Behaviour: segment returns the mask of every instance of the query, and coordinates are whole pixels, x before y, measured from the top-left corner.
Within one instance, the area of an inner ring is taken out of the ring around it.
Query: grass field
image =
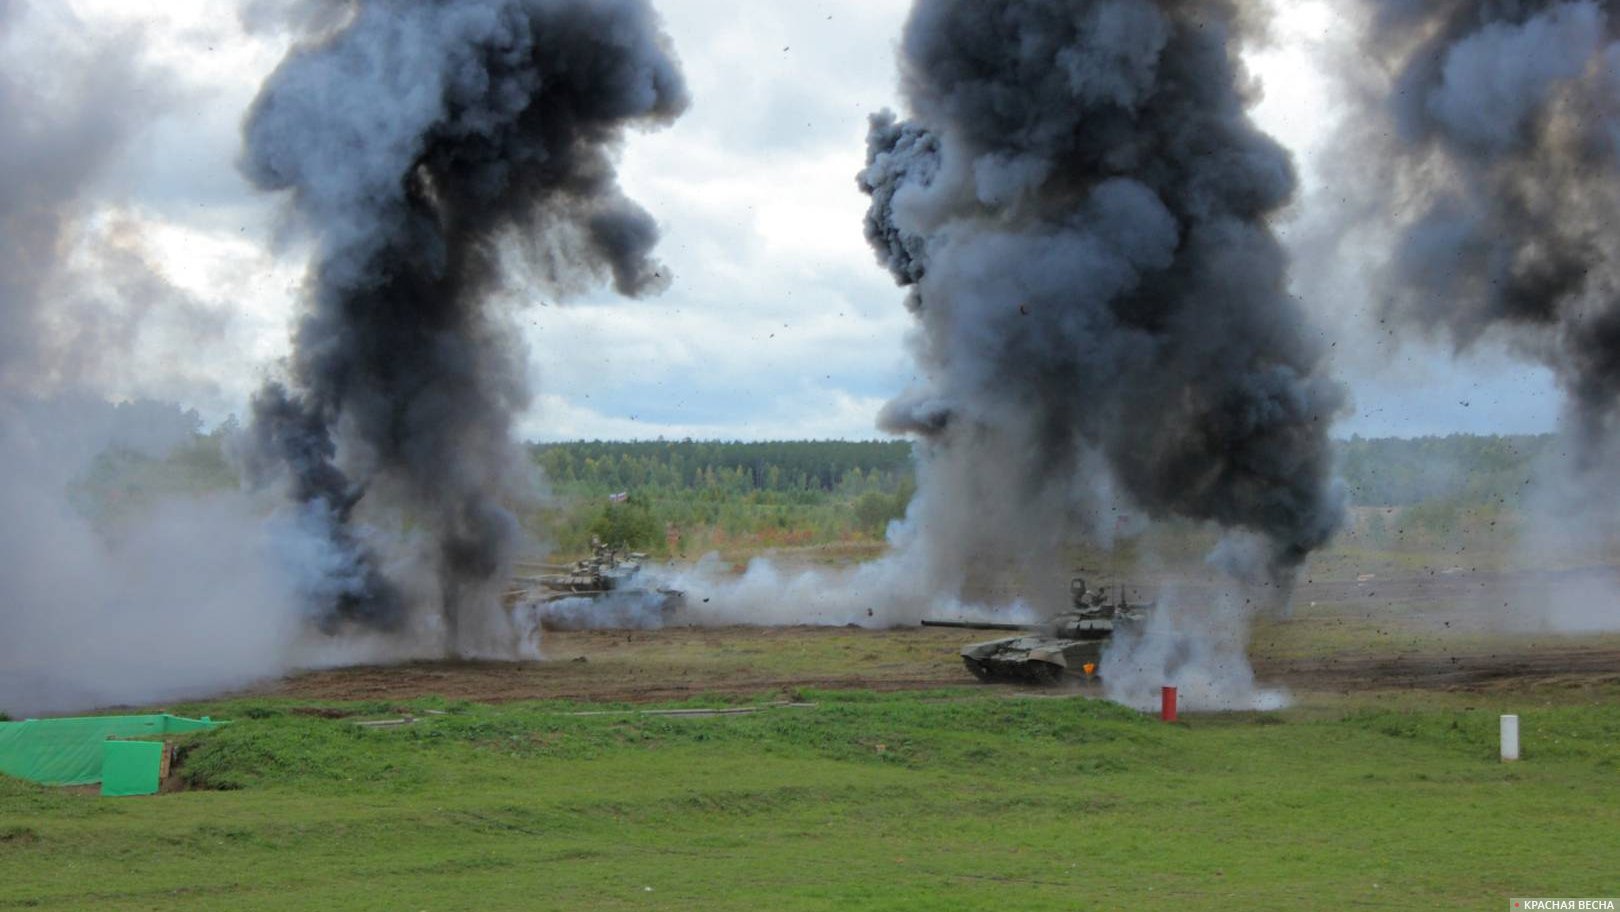
[[[1594,570],[1523,574],[1486,559],[1452,573],[1452,554],[1331,551],[1309,564],[1294,615],[1259,622],[1250,651],[1261,680],[1293,690],[1297,702],[1281,712],[1193,715],[1172,726],[1082,693],[1032,695],[973,683],[955,655],[969,632],[937,628],[741,627],[547,633],[543,663],[427,662],[310,672],[267,683],[253,694],[167,708],[235,723],[185,740],[178,790],[151,798],[101,799],[89,790],[47,789],[0,777],[0,910],[292,910],[803,909],[1184,910],[1500,909],[1508,896],[1613,896],[1620,884],[1620,635],[1557,633],[1501,623],[1495,605],[1537,605],[1583,591]],[[1500,713],[1521,714],[1525,760],[1505,766],[1496,759]],[[814,548],[785,558],[808,565],[858,558]],[[647,714],[655,707],[750,709],[706,716]],[[417,723],[363,728],[354,722],[410,714]]]
[[[768,706],[755,713],[694,717],[646,715],[628,707],[528,701],[491,706],[430,700],[366,704],[257,699],[180,707],[237,723],[190,739],[182,771],[191,789],[147,799],[107,800],[0,779],[0,908],[323,910],[740,909],[1497,909],[1508,895],[1612,896],[1620,885],[1620,690],[1598,689],[1535,688],[1493,697],[1448,693],[1308,697],[1282,713],[1197,716],[1171,726],[1099,700],[1020,697],[985,687],[897,693],[803,692],[811,707]],[[1494,755],[1497,712],[1515,710],[1524,714],[1525,761],[1503,766]],[[352,720],[404,711],[422,721],[394,728],[363,728]],[[697,705],[755,705],[711,696]]]

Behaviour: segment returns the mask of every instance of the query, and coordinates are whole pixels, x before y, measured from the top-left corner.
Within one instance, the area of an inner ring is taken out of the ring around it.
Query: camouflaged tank
[[[543,603],[575,598],[602,600],[614,597],[635,597],[650,595],[657,596],[659,612],[666,617],[675,613],[684,605],[684,593],[678,590],[663,588],[651,589],[630,585],[642,568],[646,555],[638,552],[621,553],[618,549],[608,547],[593,535],[592,555],[569,566],[563,572],[539,577],[534,580],[544,593],[538,600]],[[547,627],[543,615],[542,627]]]
[[[1123,586],[1117,587],[1117,598],[1111,602],[1106,591],[1088,591],[1084,578],[1076,577],[1071,582],[1072,608],[1037,624],[1030,625],[957,621],[923,620],[923,625],[972,629],[1023,631],[1020,635],[968,645],[960,651],[966,668],[982,681],[1054,684],[1066,677],[1090,677],[1100,662],[1102,648],[1117,628],[1142,622],[1150,605],[1127,603]]]

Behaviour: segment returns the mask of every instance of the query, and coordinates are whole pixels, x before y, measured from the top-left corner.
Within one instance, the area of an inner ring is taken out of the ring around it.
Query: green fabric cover
[[[102,742],[103,760],[101,768],[101,796],[130,796],[156,794],[160,785],[160,769],[164,744],[156,741],[109,741]]]
[[[49,785],[83,785],[96,783],[102,779],[103,745],[109,737],[128,738],[159,737],[165,735],[213,728],[221,724],[206,719],[196,720],[163,714],[136,716],[107,716],[26,720],[22,722],[0,722],[0,773]]]

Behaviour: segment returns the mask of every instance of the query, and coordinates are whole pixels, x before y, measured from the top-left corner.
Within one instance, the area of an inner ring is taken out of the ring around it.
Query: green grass
[[[198,789],[146,799],[110,800],[0,780],[0,908],[87,909],[883,909],[1488,908],[1510,895],[1605,895],[1613,892],[1613,856],[1620,843],[1620,705],[1521,695],[1526,761],[1507,767],[1495,761],[1496,705],[1465,707],[1461,696],[1311,703],[1280,713],[1223,715],[1168,726],[1100,701],[1007,698],[964,690],[920,694],[810,693],[817,706],[702,719],[624,714],[573,717],[567,704],[466,705],[436,702],[334,706],[367,716],[441,708],[414,726],[378,730],[292,711],[296,702],[265,700],[189,707],[237,724],[187,739],[184,773]]]

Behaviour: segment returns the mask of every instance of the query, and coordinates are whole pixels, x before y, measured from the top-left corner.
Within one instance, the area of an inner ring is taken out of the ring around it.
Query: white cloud
[[[843,390],[808,385],[773,397],[765,414],[740,420],[728,413],[723,421],[664,422],[643,419],[637,414],[605,414],[593,408],[588,396],[583,402],[550,394],[539,396],[531,423],[518,429],[529,439],[548,441],[584,439],[685,439],[766,440],[789,439],[876,439],[883,436],[876,431],[873,417],[884,401],[881,397],[856,397]]]

